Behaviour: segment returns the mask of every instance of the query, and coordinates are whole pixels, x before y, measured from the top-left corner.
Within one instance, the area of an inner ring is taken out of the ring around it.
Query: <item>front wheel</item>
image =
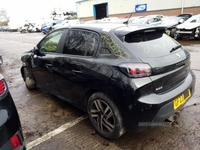
[[[30,72],[28,68],[24,67],[24,79],[26,86],[28,90],[32,90],[36,88],[35,81],[34,81]]]
[[[26,31],[27,30],[23,29],[22,28],[21,33],[25,33]]]
[[[111,98],[105,94],[100,92],[96,92],[98,93],[95,93],[90,97],[88,101],[87,110],[90,121],[92,125],[95,129],[98,134],[107,139],[115,139],[119,137],[125,133],[125,127],[124,129],[122,118],[118,108]]]
[[[176,35],[176,29],[171,29],[170,35],[173,39]]]

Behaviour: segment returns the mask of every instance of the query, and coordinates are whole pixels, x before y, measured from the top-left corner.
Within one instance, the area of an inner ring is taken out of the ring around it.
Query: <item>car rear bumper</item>
[[[6,96],[0,102],[0,115],[1,119],[0,124],[0,150],[26,150],[23,137],[22,133],[21,126],[18,114],[16,108],[14,104],[11,96],[9,92],[8,92]],[[10,139],[15,135],[17,136],[20,142],[20,144],[17,148],[13,149]]]
[[[20,139],[21,145],[19,147],[15,148],[14,149],[11,143],[9,139],[2,147],[0,147],[1,150],[26,150],[26,147],[24,145],[26,144],[22,143],[22,135],[20,130],[19,130],[12,136],[16,136]]]
[[[134,110],[131,113],[132,120],[129,119],[128,123],[126,123],[126,127],[128,131],[142,131],[152,127],[152,126],[147,125],[153,123],[158,123],[163,121],[170,117],[172,115],[179,110],[186,104],[193,94],[195,89],[195,82],[196,78],[193,72],[191,71],[188,75],[184,81],[180,86],[169,92],[162,94],[152,94],[144,96],[139,98]],[[179,107],[175,107],[174,104],[176,100],[181,98],[180,97],[184,94],[185,94],[185,101],[183,101]],[[145,124],[142,127],[141,124]]]

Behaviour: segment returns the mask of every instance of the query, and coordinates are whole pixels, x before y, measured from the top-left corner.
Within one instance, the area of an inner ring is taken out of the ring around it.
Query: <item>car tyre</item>
[[[174,38],[176,33],[176,29],[171,29],[170,34],[171,37]]]
[[[36,88],[35,82],[32,77],[32,75],[30,75],[30,70],[29,72],[28,68],[25,67],[24,70],[24,78],[26,86],[28,90],[32,90]]]
[[[23,28],[21,31],[21,33],[25,33],[26,32]]]
[[[124,127],[122,118],[120,112],[118,108],[111,98],[107,95],[103,93],[99,92],[95,93],[89,98],[87,108],[89,119],[96,132],[103,137],[107,139],[115,139],[121,136],[125,133],[125,129]]]

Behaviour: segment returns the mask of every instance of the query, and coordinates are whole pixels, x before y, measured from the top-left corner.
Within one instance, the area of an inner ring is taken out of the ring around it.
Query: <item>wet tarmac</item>
[[[55,97],[40,90],[29,91],[27,90],[20,73],[21,62],[20,57],[23,52],[29,50],[35,46],[44,35],[41,33],[29,33],[25,34],[4,32],[0,32],[0,52],[3,56],[4,62],[0,67],[0,73],[3,74],[8,83],[9,88],[17,107],[19,113],[24,134],[28,149],[37,150],[49,150],[94,149],[125,149],[129,150],[136,149],[146,150],[167,149],[178,149],[185,150],[189,149],[198,150],[200,146],[200,77],[200,40],[178,41],[182,44],[190,51],[191,57],[191,68],[194,72],[197,78],[196,85],[196,91],[185,107],[179,113],[175,115],[177,121],[172,126],[160,127],[156,127],[141,133],[127,133],[117,140],[107,140],[102,138],[97,134],[94,131],[87,118],[81,121],[51,138],[44,141],[32,148],[30,148],[30,142],[34,141],[46,135],[52,131],[67,123],[71,124],[75,120],[85,115],[85,113],[65,102]]]

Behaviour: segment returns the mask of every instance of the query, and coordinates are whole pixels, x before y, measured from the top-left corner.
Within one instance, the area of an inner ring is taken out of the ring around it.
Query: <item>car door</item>
[[[36,82],[37,86],[38,86],[46,90],[51,93],[58,94],[58,92],[55,81],[53,73],[54,66],[53,65],[53,61],[57,54],[59,53],[61,38],[64,32],[64,29],[60,30],[58,30],[53,32],[45,37],[37,46],[38,50],[38,53],[33,55],[32,58],[32,72]]]
[[[93,56],[95,53],[98,47],[98,38],[99,40],[98,34],[94,33],[94,32],[77,29],[72,29],[68,31],[68,32],[65,43],[63,47],[63,51],[62,54],[57,55],[57,56],[54,61],[56,69],[55,68],[56,76],[55,75],[57,85],[61,96],[68,101],[77,105],[87,87],[90,83],[91,78],[92,80],[92,75],[93,73],[91,67],[92,69],[93,63]]]

